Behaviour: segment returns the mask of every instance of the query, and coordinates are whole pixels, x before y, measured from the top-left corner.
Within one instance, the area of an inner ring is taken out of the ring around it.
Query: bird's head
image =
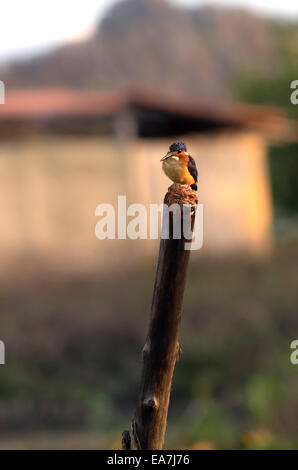
[[[186,146],[183,142],[180,141],[176,141],[170,145],[169,150],[165,156],[160,160],[163,161],[171,157],[177,159],[177,160],[181,158],[182,157],[188,156],[188,154]]]

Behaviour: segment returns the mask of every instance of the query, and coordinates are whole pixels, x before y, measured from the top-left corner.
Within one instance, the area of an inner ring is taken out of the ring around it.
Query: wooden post
[[[142,373],[138,404],[129,430],[125,430],[122,435],[122,449],[127,450],[145,450],[150,449],[155,450],[162,449],[166,429],[167,417],[172,379],[176,361],[180,354],[180,348],[178,342],[178,334],[180,323],[183,298],[190,252],[190,250],[185,250],[185,243],[191,241],[184,239],[183,232],[180,239],[173,239],[173,217],[169,216],[169,239],[161,239],[156,276],[153,295],[149,328],[145,345],[143,349],[143,356]],[[180,205],[181,224],[182,226],[182,210],[183,204],[189,204],[194,209],[197,203],[197,196],[194,191],[188,190],[176,183],[165,196],[164,202],[168,207],[175,203]],[[195,217],[195,210],[192,209],[191,226],[193,230]]]

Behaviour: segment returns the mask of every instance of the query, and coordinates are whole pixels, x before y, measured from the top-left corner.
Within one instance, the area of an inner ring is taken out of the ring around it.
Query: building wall
[[[99,241],[95,236],[95,209],[99,203],[111,203],[117,208],[117,194],[127,195],[127,204],[139,202],[149,207],[149,203],[161,203],[170,182],[162,172],[160,159],[168,149],[169,139],[145,140],[140,139],[125,143],[115,140],[92,137],[77,138],[49,136],[28,138],[21,141],[0,143],[0,182],[1,186],[0,207],[2,221],[0,237],[1,275],[6,276],[11,272],[17,271],[26,275],[40,269],[63,273],[115,269],[156,254],[157,241],[139,240],[111,240]],[[185,140],[191,153],[197,160],[199,173],[199,202],[204,204],[204,245],[200,252],[194,252],[193,256],[213,254],[220,255],[242,251],[258,254],[266,252],[270,248],[271,204],[266,163],[266,148],[262,138],[254,134],[234,132],[230,134],[218,134],[207,137],[189,136]]]

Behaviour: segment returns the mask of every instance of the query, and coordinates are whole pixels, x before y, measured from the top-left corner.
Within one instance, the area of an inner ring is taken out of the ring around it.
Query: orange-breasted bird
[[[161,159],[162,163],[163,161],[162,168],[165,174],[175,183],[184,184],[193,189],[193,190],[197,190],[197,180],[198,174],[196,164],[194,159],[188,154],[186,146],[182,141],[176,141],[170,145],[168,153]]]

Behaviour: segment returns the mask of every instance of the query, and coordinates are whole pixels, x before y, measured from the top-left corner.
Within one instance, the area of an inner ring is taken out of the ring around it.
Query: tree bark
[[[191,242],[183,237],[183,229],[180,239],[173,239],[173,218],[170,213],[169,222],[169,239],[161,239],[159,252],[157,269],[152,302],[149,328],[145,345],[143,349],[143,358],[141,382],[137,408],[129,430],[124,431],[122,435],[122,448],[128,450],[162,449],[166,428],[171,386],[175,363],[181,352],[178,342],[178,337],[181,315],[183,298],[190,252],[185,249],[185,242]],[[182,227],[183,219],[183,205],[190,205],[192,209],[191,220],[191,226],[193,230],[195,218],[195,209],[197,202],[197,197],[195,191],[187,190],[179,184],[174,184],[166,195],[164,201],[165,205],[170,206],[175,203],[180,205],[180,221]]]

